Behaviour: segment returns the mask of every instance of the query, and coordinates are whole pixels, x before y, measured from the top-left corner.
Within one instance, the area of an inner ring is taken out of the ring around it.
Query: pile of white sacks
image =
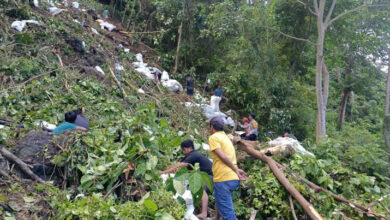
[[[202,104],[198,104],[190,102],[186,102],[184,103],[186,107],[191,108],[197,107],[202,109],[203,112],[207,118],[208,119],[212,118],[217,116],[222,118],[224,120],[224,124],[232,127],[236,126],[234,120],[227,114],[231,111],[229,111],[226,113],[221,112],[219,108],[219,104],[221,100],[221,97],[215,96],[211,96],[210,100],[210,104],[207,104],[207,99],[204,98],[197,92],[194,97],[197,100]]]
[[[138,53],[137,55],[136,53],[136,62],[133,62],[136,72],[144,76],[149,80],[155,80],[155,76],[154,73],[160,73],[162,74],[161,78],[161,82],[163,86],[169,89],[170,91],[175,92],[182,92],[183,88],[181,84],[176,80],[170,79],[169,76],[168,72],[165,71],[161,72],[158,68],[152,67],[148,67],[148,64],[143,62],[143,58],[142,54]]]
[[[182,92],[183,88],[181,84],[176,80],[169,78],[169,74],[165,71],[161,72],[158,68],[153,67],[149,67],[148,64],[143,62],[143,57],[139,52],[136,56],[136,62],[133,62],[133,66],[136,68],[136,72],[146,77],[147,79],[152,81],[156,79],[154,73],[160,73],[162,74],[161,78],[161,82],[163,86],[167,88],[173,92]],[[220,100],[221,102],[221,97],[215,96],[211,96],[210,103],[211,104],[207,104],[207,99],[203,97],[196,91],[194,98],[200,102],[200,104],[195,103],[191,102],[186,102],[184,103],[186,107],[191,108],[197,107],[201,108],[203,112],[206,116],[209,119],[216,116],[222,117],[224,121],[225,125],[230,125],[228,126],[235,127],[235,123],[231,117],[224,113],[220,111],[219,106]]]

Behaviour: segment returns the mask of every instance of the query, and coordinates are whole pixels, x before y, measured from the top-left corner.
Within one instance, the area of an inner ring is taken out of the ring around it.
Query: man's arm
[[[218,148],[214,150],[214,152],[221,160],[224,163],[232,169],[238,176],[240,180],[247,180],[247,176],[245,172],[234,165],[228,157],[226,156],[221,148]]]
[[[240,122],[239,125],[241,128],[249,128],[249,124],[245,125],[242,125]]]
[[[87,129],[83,127],[79,126],[77,126],[75,130],[87,131]]]
[[[160,174],[162,174],[175,173],[177,170],[177,168],[182,167],[187,167],[188,165],[188,163],[187,163],[180,162],[176,163],[170,166],[163,171],[159,171]]]

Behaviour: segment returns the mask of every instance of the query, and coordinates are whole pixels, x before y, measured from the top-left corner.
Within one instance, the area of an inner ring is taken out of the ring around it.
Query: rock
[[[72,37],[67,39],[66,40],[66,41],[73,49],[74,50],[78,52],[83,53],[85,52],[84,45],[83,41],[80,40],[76,38]]]
[[[45,131],[30,131],[29,133],[18,141],[12,151],[17,157],[30,166],[31,169],[36,175],[45,180],[49,180],[51,176],[54,180],[58,176],[56,170],[56,166],[51,162],[55,155],[60,153],[61,149],[53,144],[53,134]],[[15,174],[22,178],[30,178],[16,166],[15,167]],[[67,137],[60,137],[58,141],[60,142],[64,141]]]

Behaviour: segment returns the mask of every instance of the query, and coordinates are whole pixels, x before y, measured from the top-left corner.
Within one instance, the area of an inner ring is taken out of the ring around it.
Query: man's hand
[[[163,171],[158,171],[158,173],[161,175],[166,173]]]
[[[245,171],[242,170],[238,168],[237,167],[236,171],[235,171],[239,178],[239,179],[244,181],[248,179],[247,174],[246,175]]]

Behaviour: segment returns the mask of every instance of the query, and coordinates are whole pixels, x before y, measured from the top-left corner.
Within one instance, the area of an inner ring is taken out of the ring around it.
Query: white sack
[[[103,70],[98,66],[95,66],[95,69],[100,73],[105,76],[105,74]]]
[[[140,68],[136,68],[135,70],[142,75],[143,75],[149,79],[150,80],[154,80],[154,76],[149,69],[150,68],[144,67],[138,67]]]
[[[15,21],[11,24],[11,28],[13,28],[19,31],[19,32],[23,31],[24,27],[25,27],[26,23],[32,23],[37,25],[41,25],[40,24],[38,21],[32,20],[23,20],[21,21]]]
[[[214,109],[214,112],[218,112],[220,111],[219,108],[219,104],[221,100],[221,97],[217,96],[213,96],[215,95],[211,96],[210,102],[210,106]]]
[[[97,19],[99,20],[95,20],[100,24],[101,29],[105,29],[105,28],[110,31],[111,31],[117,27],[115,26],[114,25],[104,21],[100,19]]]
[[[232,127],[236,126],[235,125],[235,123],[231,117],[228,117],[227,120],[227,125],[231,126]]]
[[[77,2],[72,2],[72,7],[78,9],[79,7],[79,3]]]
[[[172,79],[170,80],[164,81],[163,80],[162,85],[170,90],[170,91],[175,92],[181,92],[183,91],[183,87],[182,86],[177,80],[172,80]]]
[[[169,76],[168,72],[166,71],[164,71],[162,72],[161,81],[168,81],[170,79]]]
[[[313,157],[314,157],[314,154],[310,152],[303,148],[303,147],[297,140],[287,137],[279,137],[267,143],[272,147],[277,146],[289,146],[293,148],[295,152],[297,152],[301,153],[305,155],[309,155]]]
[[[139,54],[136,54],[136,60],[141,63],[143,63],[143,57],[141,53],[137,53]]]

